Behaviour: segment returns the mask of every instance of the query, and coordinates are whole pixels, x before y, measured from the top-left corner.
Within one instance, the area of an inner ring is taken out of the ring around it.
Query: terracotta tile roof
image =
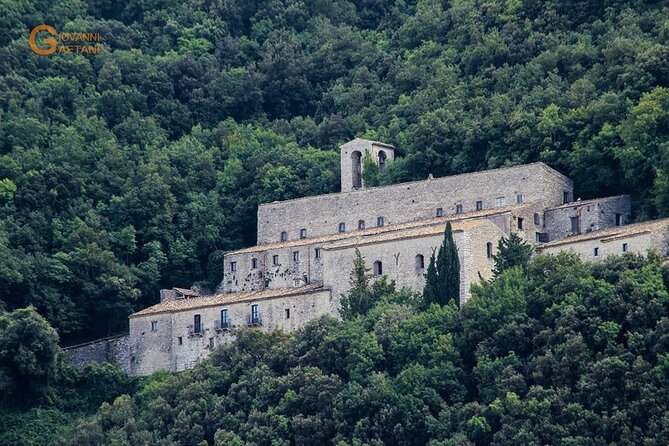
[[[604,243],[621,238],[640,235],[669,227],[669,218],[658,220],[653,220],[645,222],[615,227],[602,230],[589,232],[556,240],[548,243],[538,245],[536,248],[539,252],[544,249],[562,245],[597,239],[601,240]]]
[[[548,211],[568,208],[591,204],[599,202],[603,202],[615,199],[620,199],[625,197],[629,198],[629,195],[619,195],[615,196],[606,197],[578,201],[575,201],[546,209]]]
[[[182,299],[168,300],[144,309],[130,315],[130,318],[140,317],[148,315],[163,313],[170,313],[214,306],[219,306],[233,303],[262,300],[280,297],[303,295],[318,291],[327,290],[322,284],[315,283],[296,288],[265,289],[265,290],[236,293],[220,294],[187,299]]]
[[[324,247],[325,250],[332,250],[341,249],[369,244],[382,243],[388,241],[393,241],[444,234],[445,226],[445,221],[440,221],[429,226],[424,226],[383,233],[375,235],[355,237],[340,241],[328,246]],[[453,232],[459,232],[476,227],[488,221],[485,217],[461,221],[452,222],[452,228]]]
[[[379,226],[369,228],[362,230],[356,230],[342,233],[338,233],[321,236],[287,241],[264,245],[259,245],[230,252],[229,254],[240,254],[258,252],[269,250],[302,246],[323,243],[329,243],[347,239],[351,239],[391,232],[412,228],[444,224],[448,221],[452,222],[478,218],[507,213],[513,210],[520,210],[532,203],[526,203],[521,205],[514,205],[458,214],[448,214],[441,217],[436,217],[391,225]]]

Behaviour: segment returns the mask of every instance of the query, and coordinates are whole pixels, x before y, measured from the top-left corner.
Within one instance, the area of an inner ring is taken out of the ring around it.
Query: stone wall
[[[644,254],[650,249],[654,249],[663,256],[667,255],[669,227],[669,220],[661,220],[659,221],[621,227],[618,234],[617,228],[587,235],[583,235],[537,247],[537,251],[541,253],[554,254],[563,251],[573,251],[585,261],[598,261],[612,255],[621,255],[626,252]]]
[[[631,206],[630,197],[626,195],[583,201],[578,201],[545,210],[545,231],[551,241],[583,233],[629,224],[631,219]],[[572,218],[578,218],[579,227],[577,231],[572,231]],[[616,222],[616,215],[620,216]]]
[[[260,205],[258,211],[258,245],[279,242],[281,231],[286,231],[290,241],[299,238],[301,229],[305,229],[308,237],[313,237],[337,233],[340,222],[344,223],[347,231],[357,229],[360,219],[365,222],[366,227],[376,226],[378,217],[383,217],[386,225],[430,218],[435,216],[438,208],[443,209],[444,214],[455,214],[459,204],[464,212],[476,211],[476,202],[481,201],[484,209],[490,209],[498,206],[497,198],[503,198],[508,205],[515,204],[520,194],[524,203],[541,202],[544,208],[562,204],[565,193],[570,201],[573,194],[573,181],[541,163],[530,164],[434,179],[318,196]]]
[[[218,291],[226,293],[260,290],[267,288],[282,288],[300,286],[313,282],[322,282],[322,259],[316,257],[316,249],[323,244],[315,242],[309,243],[307,239],[303,245],[264,250],[260,248],[256,251],[229,254],[225,256],[225,268],[224,279]],[[275,266],[273,259],[275,255],[279,255],[279,264]],[[231,271],[231,262],[236,262],[236,271]],[[256,262],[256,268],[252,267],[255,258]],[[294,260],[296,251],[298,260]]]
[[[130,374],[145,375],[161,370],[177,372],[190,368],[201,359],[206,357],[218,346],[232,341],[238,328],[247,327],[248,317],[251,312],[251,305],[259,304],[259,314],[262,323],[259,328],[264,331],[276,330],[293,331],[303,326],[309,321],[326,314],[335,314],[330,296],[329,289],[321,288],[300,295],[299,289],[293,294],[280,297],[239,302],[231,302],[218,305],[184,309],[183,311],[160,312],[131,317],[129,341],[131,347]],[[226,330],[216,329],[223,309],[227,309],[231,328]],[[202,334],[189,333],[189,327],[193,324],[195,314],[201,315]],[[152,331],[152,322],[158,322],[157,330]]]
[[[65,363],[81,367],[96,363],[103,363],[107,362],[120,364],[124,371],[129,372],[129,367],[128,359],[129,357],[129,336],[123,336],[110,339],[103,339],[80,346],[64,348],[64,359]]]
[[[378,164],[379,160],[379,153],[382,152],[385,154],[387,162],[392,162],[394,159],[394,146],[383,143],[358,138],[345,144],[340,147],[341,188],[342,192],[350,191],[354,189],[353,184],[353,160],[352,155],[355,151],[359,152],[361,157],[360,162],[362,164],[367,153],[369,153],[374,161]],[[360,174],[362,175],[362,166],[360,166]]]
[[[351,272],[356,249],[360,250],[368,268],[373,269],[374,262],[381,261],[384,275],[396,282],[398,288],[407,287],[418,292],[422,291],[424,284],[424,275],[427,271],[431,255],[436,251],[443,241],[443,226],[437,234],[371,243],[354,243],[341,247],[324,247],[324,283],[332,289],[333,302],[339,307],[341,295],[348,291]],[[498,226],[485,219],[473,229],[463,230],[454,230],[453,236],[458,249],[461,267],[460,274],[460,290],[461,300],[464,301],[469,297],[471,284],[478,281],[478,272],[488,278],[493,265],[492,259],[487,257],[487,243],[491,243],[496,250],[497,242],[504,234]],[[417,268],[417,255],[423,255],[424,268]]]

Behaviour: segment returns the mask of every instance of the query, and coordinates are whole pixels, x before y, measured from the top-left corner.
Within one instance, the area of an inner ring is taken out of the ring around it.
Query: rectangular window
[[[300,238],[303,239],[307,237],[307,231],[304,227],[303,229],[300,229]]]
[[[225,328],[227,326],[229,319],[228,313],[228,309],[222,309],[221,312],[221,322],[222,328]]]
[[[524,219],[519,217],[518,216],[517,222],[517,226],[519,230],[523,230],[524,229],[523,227]]]
[[[291,309],[287,308],[285,310],[285,318],[288,319],[290,318],[290,310]]]
[[[578,217],[570,217],[571,223],[571,233],[576,234],[580,233],[580,218]]]
[[[443,208],[437,208],[436,211],[436,216],[438,217],[442,217],[443,215]]]
[[[627,243],[623,243],[622,246],[622,250],[623,252],[627,252],[628,248],[628,244]]]
[[[250,319],[251,325],[258,325],[259,323],[259,306],[258,304],[254,304],[252,305],[251,306],[251,312]]]
[[[517,194],[517,196],[516,194],[517,204],[522,204],[523,202],[523,195],[521,194]]]
[[[534,224],[536,225],[540,225],[540,215],[537,213],[535,213],[534,216]]]
[[[181,337],[176,338],[178,339],[178,345],[183,345],[183,338]]]
[[[563,203],[565,203],[565,204],[570,202],[570,196],[568,191],[563,191]]]
[[[277,255],[273,255],[273,265],[279,265],[279,256]]]
[[[237,269],[237,263],[236,261],[232,261],[231,263],[230,261],[230,270],[231,272],[235,272]]]
[[[622,214],[616,213],[615,216],[615,225],[617,226],[621,226],[623,221],[622,218]]]
[[[209,339],[209,348],[212,349],[214,348],[214,338],[212,337],[210,338]]]
[[[483,202],[481,201],[476,201],[476,209],[477,211],[482,210],[483,210]]]
[[[154,331],[158,331],[159,324],[158,321],[151,321],[151,331],[156,332]]]
[[[463,205],[461,204],[457,204],[456,207],[456,214],[460,214],[463,213]]]
[[[360,230],[364,230],[365,228],[365,221],[363,220],[359,220],[358,225],[358,229]]]
[[[193,329],[194,333],[201,333],[202,329],[201,320],[201,315],[197,314],[195,315],[194,316],[194,320]]]
[[[257,269],[258,267],[258,260],[257,258],[253,258],[251,261],[251,268],[253,269]]]
[[[496,205],[497,207],[501,207],[506,205],[506,201],[505,197],[500,197],[496,198]]]
[[[295,251],[294,253],[293,251],[293,261],[298,262],[299,260],[299,251]]]
[[[380,226],[384,226],[384,217],[380,216],[377,219],[377,226],[382,227]]]
[[[487,258],[492,258],[493,254],[493,246],[492,242],[488,242],[486,245],[486,248]]]
[[[536,242],[541,243],[547,243],[549,240],[548,234],[543,233],[539,232],[536,232]]]
[[[598,257],[599,255],[599,248],[597,247],[596,246],[593,250],[593,255],[594,257]]]
[[[319,248],[315,248],[315,258],[318,259],[321,257],[321,249]]]

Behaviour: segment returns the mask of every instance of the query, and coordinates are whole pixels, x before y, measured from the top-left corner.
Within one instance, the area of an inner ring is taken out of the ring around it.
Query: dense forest
[[[541,160],[575,179],[577,198],[631,193],[637,220],[669,215],[669,3],[663,1],[393,0],[90,0],[0,0],[0,445],[103,445],[270,446],[325,444],[340,446],[417,445],[667,445],[669,434],[669,267],[656,255],[615,257],[593,265],[566,254],[532,258],[518,240],[506,240],[510,255],[496,258],[495,279],[475,286],[471,300],[458,309],[436,280],[419,296],[383,280],[367,281],[363,258],[351,266],[359,279],[345,303],[343,320],[320,318],[293,335],[241,330],[237,342],[221,348],[191,371],[132,379],[110,364],[77,369],[63,364],[60,345],[125,331],[129,312],[157,302],[160,287],[199,285],[212,288],[223,279],[222,253],[254,243],[258,203],[338,191],[338,145],[357,136],[393,143],[401,156],[382,173],[366,181],[384,184]],[[100,32],[105,50],[100,54],[33,54],[27,41],[31,29],[42,22],[65,32]],[[443,269],[432,259],[433,274]],[[445,243],[444,258],[454,256]]]
[[[68,343],[125,331],[129,312],[156,302],[160,287],[200,285],[211,287],[222,280],[222,253],[255,242],[256,207],[259,203],[338,190],[338,145],[358,135],[394,143],[402,156],[378,182],[395,182],[541,160],[573,178],[581,198],[626,192],[634,195],[639,220],[669,213],[669,5],[661,1],[490,1],[206,0],[56,1],[2,0],[0,18],[0,307],[8,311],[33,305]],[[94,55],[58,54],[38,57],[28,47],[29,30],[43,22],[63,31],[100,33],[105,51]]]
[[[0,444],[80,446],[243,446],[325,445],[342,446],[427,445],[433,446],[462,445],[665,446],[669,441],[669,268],[655,252],[644,257],[628,254],[596,263],[581,262],[575,255],[537,256],[527,263],[527,256],[509,248],[504,259],[496,258],[496,279],[474,287],[472,297],[459,309],[452,300],[441,305],[404,290],[397,291],[388,280],[368,280],[369,269],[357,261],[351,278],[355,286],[343,321],[326,316],[314,321],[292,335],[242,328],[236,342],[219,348],[192,370],[179,374],[157,373],[144,379],[128,378],[117,366],[99,365],[80,370],[59,363],[57,352],[42,347],[41,374],[23,370],[24,386],[14,390],[25,411],[0,412]],[[53,330],[34,310],[16,310],[11,317],[0,316],[0,333],[16,332],[26,320],[35,326],[43,345],[54,345]],[[0,354],[13,351],[10,335],[0,336]],[[16,359],[17,368],[26,366]]]

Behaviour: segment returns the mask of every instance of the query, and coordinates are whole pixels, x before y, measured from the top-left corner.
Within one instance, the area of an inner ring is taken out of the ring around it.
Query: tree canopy
[[[175,375],[159,373],[143,381],[136,391],[105,401],[93,415],[80,419],[76,428],[61,439],[63,445],[102,444],[214,445],[233,444],[275,445],[280,444],[367,445],[534,444],[634,444],[665,445],[669,440],[669,288],[669,271],[655,253],[646,258],[628,254],[594,264],[582,262],[573,254],[539,255],[531,261],[526,272],[520,267],[511,268],[473,288],[471,297],[459,310],[454,303],[423,308],[422,302],[389,288],[366,313],[341,322],[327,316],[311,322],[293,335],[242,329],[236,342],[219,348],[192,370]]]
[[[378,176],[368,168],[366,181],[377,185],[542,160],[575,180],[576,196],[585,198],[631,192],[638,218],[669,215],[667,139],[669,112],[669,32],[665,2],[611,1],[601,3],[493,1],[305,2],[301,0],[124,2],[55,0],[46,3],[6,0],[0,22],[0,172],[0,299],[9,310],[32,305],[56,328],[66,342],[124,331],[127,313],[156,302],[160,287],[200,285],[211,288],[222,280],[222,252],[254,243],[257,204],[338,190],[338,144],[359,136],[393,143],[399,157]],[[60,31],[99,32],[104,46],[102,54],[34,54],[26,42],[31,29],[44,22]]]

